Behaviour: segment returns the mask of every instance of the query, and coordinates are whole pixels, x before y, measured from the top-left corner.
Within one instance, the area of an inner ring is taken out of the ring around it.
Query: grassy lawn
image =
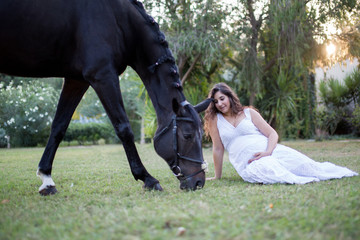
[[[43,148],[0,150],[0,239],[183,239],[224,239],[360,239],[360,176],[303,185],[266,185],[250,184],[243,182],[227,160],[224,162],[223,179],[219,181],[208,181],[203,189],[193,192],[184,192],[180,190],[178,180],[173,176],[165,162],[157,156],[151,144],[138,145],[139,152],[148,171],[159,180],[164,190],[163,192],[146,191],[142,190],[142,182],[136,182],[132,176],[122,147],[118,145],[75,147],[60,147],[54,162],[53,175],[59,194],[43,198],[36,192],[42,181],[36,176],[37,165],[42,154]],[[321,142],[291,141],[282,143],[304,153],[318,161],[328,161],[360,172],[360,141],[327,141]],[[213,167],[210,149],[204,149],[204,155],[209,164],[209,176],[213,176]]]

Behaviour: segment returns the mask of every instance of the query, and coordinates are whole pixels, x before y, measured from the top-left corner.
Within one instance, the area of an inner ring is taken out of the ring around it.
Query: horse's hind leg
[[[37,174],[42,180],[42,184],[39,189],[39,193],[42,195],[46,195],[55,194],[57,191],[54,183],[51,177],[52,166],[56,151],[65,134],[67,128],[71,120],[71,118],[77,106],[81,100],[84,94],[88,90],[89,84],[85,82],[69,79],[65,79],[64,84],[58,104],[54,120],[53,121],[51,129],[51,133],[42,157],[39,164]]]
[[[162,190],[158,180],[157,180],[149,174],[143,165],[137,151],[134,141],[134,136],[130,126],[130,124],[125,111],[121,95],[118,77],[113,76],[113,81],[96,81],[92,86],[95,90],[101,101],[115,129],[116,134],[121,140],[126,153],[129,164],[133,175],[136,180],[141,179],[144,183],[144,188],[149,189]]]

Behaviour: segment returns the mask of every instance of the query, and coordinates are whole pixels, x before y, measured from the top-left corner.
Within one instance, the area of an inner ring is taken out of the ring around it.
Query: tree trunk
[[[181,84],[184,85],[185,80],[186,81],[190,74],[193,69],[194,69],[195,65],[200,58],[201,57],[201,53],[199,53],[195,58],[193,62],[185,74],[182,78],[181,80]]]
[[[10,149],[11,148],[10,141],[10,136],[6,136],[7,142],[7,148]]]

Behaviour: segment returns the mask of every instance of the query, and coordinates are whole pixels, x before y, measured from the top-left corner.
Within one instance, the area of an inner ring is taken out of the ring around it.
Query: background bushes
[[[26,147],[45,143],[48,137],[51,125],[56,108],[59,94],[53,87],[45,83],[36,81],[31,81],[29,82],[20,82],[19,86],[12,82],[8,84],[0,83],[0,129],[3,129],[10,138],[11,146],[17,147],[21,146]]]
[[[321,100],[316,112],[317,127],[327,134],[333,135],[334,134],[360,134],[360,109],[359,105],[360,101],[360,70],[355,70],[345,78],[343,82],[331,78],[326,81],[322,81],[319,85],[319,91]]]
[[[100,139],[103,139],[107,143],[113,143],[119,141],[116,135],[112,126],[108,123],[80,123],[72,122],[69,127],[63,140],[69,143],[76,140],[79,145],[83,145],[87,143],[98,144]]]

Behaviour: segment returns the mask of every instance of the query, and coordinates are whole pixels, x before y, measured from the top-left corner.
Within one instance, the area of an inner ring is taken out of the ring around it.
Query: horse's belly
[[[23,56],[21,59],[15,60],[11,58],[8,58],[4,56],[0,56],[0,72],[10,75],[28,77],[64,77],[63,70],[62,66],[56,62],[46,61],[48,62],[41,62],[29,61],[25,62]]]

